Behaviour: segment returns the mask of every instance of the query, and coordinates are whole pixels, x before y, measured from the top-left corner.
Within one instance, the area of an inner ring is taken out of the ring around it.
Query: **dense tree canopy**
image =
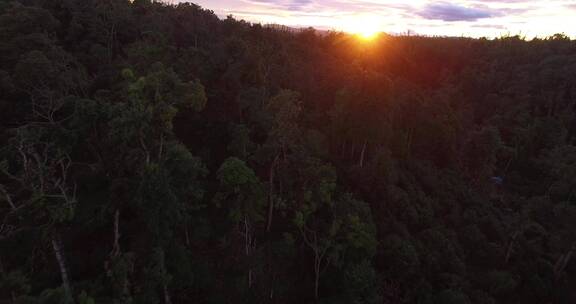
[[[493,303],[571,303],[576,300],[576,141],[576,43],[562,34],[528,41],[515,36],[495,39],[443,38],[383,35],[368,43],[348,34],[263,26],[228,17],[221,21],[214,13],[191,3],[169,5],[147,0],[0,0],[0,303],[430,303],[486,304]]]

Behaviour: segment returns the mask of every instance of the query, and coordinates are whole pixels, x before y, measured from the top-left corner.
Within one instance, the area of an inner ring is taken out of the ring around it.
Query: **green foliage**
[[[228,145],[227,150],[233,155],[242,159],[246,159],[254,151],[255,145],[252,141],[250,137],[251,130],[245,125],[231,125],[229,128],[232,139]]]
[[[189,86],[185,101],[182,101],[184,105],[198,112],[203,110],[207,103],[207,97],[205,91],[205,87],[201,84],[198,78],[189,84]]]
[[[294,144],[298,139],[298,119],[301,112],[301,103],[299,94],[296,92],[288,90],[282,90],[268,101],[264,108],[270,116],[268,116],[269,140],[270,144],[278,149],[284,149]]]
[[[440,293],[437,297],[436,303],[457,304],[466,304],[471,303],[471,302],[467,296],[461,292],[456,290],[445,290],[441,292]]]
[[[15,68],[15,79],[17,83],[25,87],[33,88],[42,86],[42,83],[51,78],[56,72],[48,58],[40,51],[31,51],[21,57]]]
[[[505,294],[510,294],[517,287],[517,283],[511,274],[506,272],[500,271],[492,271],[487,273],[485,277],[486,282],[488,291],[491,295],[497,296]]]
[[[287,28],[249,23],[229,17],[222,21],[212,12],[190,3],[168,4],[161,1],[25,0],[0,3],[0,303],[18,303],[170,303],[479,303],[573,303],[576,241],[576,164],[574,90],[576,63],[576,43],[563,34],[527,41],[517,36],[489,39],[382,36],[367,47],[346,33],[295,32]]]
[[[346,270],[345,279],[345,284],[350,301],[349,303],[364,304],[371,304],[382,303],[382,298],[380,294],[379,281],[377,272],[367,259],[358,264],[352,265]]]
[[[235,158],[230,158],[224,161],[224,162],[218,170],[217,175],[218,179],[223,187],[235,192],[243,192],[238,188],[248,186],[258,183],[255,173],[249,168],[246,165],[242,160]]]
[[[15,271],[7,273],[3,273],[0,282],[0,290],[5,292],[9,291],[15,295],[19,296],[28,294],[30,292],[31,288],[29,280],[23,272],[19,271]]]
[[[94,299],[89,296],[88,295],[85,291],[82,291],[78,297],[78,303],[81,304],[94,304],[96,303]]]
[[[217,172],[217,178],[220,183],[220,189],[215,198],[217,204],[221,204],[226,201],[231,201],[231,205],[225,206],[230,209],[230,215],[234,221],[239,222],[247,217],[252,221],[257,222],[263,220],[264,194],[262,186],[258,178],[253,170],[247,166],[245,162],[235,157],[232,157],[225,160]]]
[[[415,246],[408,240],[402,238],[396,235],[390,235],[383,240],[381,245],[384,257],[385,257],[387,267],[386,270],[392,278],[404,279],[414,274],[418,269],[420,262]]]

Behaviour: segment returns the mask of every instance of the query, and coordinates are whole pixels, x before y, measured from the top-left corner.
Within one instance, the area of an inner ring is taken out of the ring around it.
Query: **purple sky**
[[[313,26],[319,28],[356,32],[371,28],[393,33],[404,33],[409,30],[416,33],[429,35],[472,36],[477,37],[481,36],[494,37],[508,34],[513,35],[520,34],[530,38],[536,36],[542,37],[556,33],[563,33],[576,38],[576,0],[459,0],[455,1],[399,0],[192,0],[197,4],[214,11],[221,17],[231,14],[238,18],[254,22],[283,24],[293,26]]]

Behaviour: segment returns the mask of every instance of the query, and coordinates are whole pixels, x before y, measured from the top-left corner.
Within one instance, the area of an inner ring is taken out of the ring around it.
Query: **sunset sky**
[[[409,31],[414,33],[427,35],[489,37],[520,34],[529,38],[542,37],[556,33],[563,33],[576,38],[576,0],[459,0],[455,1],[401,0],[193,0],[193,2],[212,10],[221,17],[231,14],[238,18],[254,22],[283,24],[291,26],[311,26],[321,29],[343,30],[349,32],[356,32],[371,28],[390,33],[405,33]]]

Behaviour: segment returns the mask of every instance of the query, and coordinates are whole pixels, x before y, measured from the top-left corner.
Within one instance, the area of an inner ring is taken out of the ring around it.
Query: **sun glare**
[[[355,35],[363,40],[369,41],[374,39],[380,34],[382,30],[382,26],[381,19],[371,16],[357,16],[348,21],[344,26],[345,27],[345,31]]]
[[[355,34],[359,37],[364,40],[368,40],[368,41],[372,40],[378,36],[379,32],[374,30],[366,30]]]

